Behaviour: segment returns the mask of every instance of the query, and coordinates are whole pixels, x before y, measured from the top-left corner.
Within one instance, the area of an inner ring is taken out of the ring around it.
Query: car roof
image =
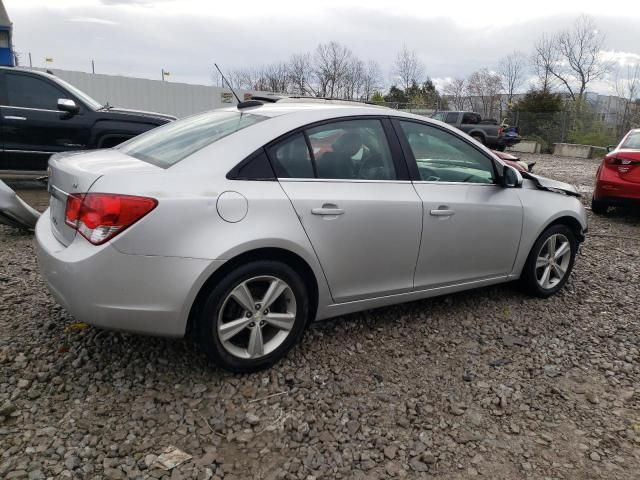
[[[347,101],[327,99],[315,99],[293,100],[286,99],[275,103],[267,103],[257,106],[238,109],[236,106],[217,109],[220,111],[251,113],[268,117],[277,117],[285,115],[307,116],[323,118],[356,116],[359,115],[392,116],[412,118],[423,120],[433,121],[427,117],[415,115],[387,107],[353,101]]]
[[[54,74],[47,71],[36,70],[24,67],[16,67],[0,66],[0,70],[9,71],[14,71],[27,73],[41,76],[50,78],[55,76]]]

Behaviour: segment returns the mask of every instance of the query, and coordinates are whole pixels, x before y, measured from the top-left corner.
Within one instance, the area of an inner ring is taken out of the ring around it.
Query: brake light
[[[498,136],[503,136],[504,134],[504,129],[503,127],[499,127],[498,130]]]
[[[155,208],[158,203],[156,199],[145,197],[100,193],[88,193],[86,194],[70,194],[67,199],[65,218],[65,223],[76,230],[92,244],[99,245],[111,239],[139,220]]]

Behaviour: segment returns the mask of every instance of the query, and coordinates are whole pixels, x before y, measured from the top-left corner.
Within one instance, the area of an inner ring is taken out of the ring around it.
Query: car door
[[[494,159],[461,137],[446,129],[436,126],[413,121],[395,120],[394,123],[409,162],[409,167],[414,179],[414,186],[423,203],[423,226],[421,247],[415,274],[415,288],[419,289],[453,285],[505,276],[511,273],[519,246],[523,221],[523,208],[516,189],[504,188],[496,183],[496,173]]]
[[[328,281],[333,298],[337,303],[410,291],[413,287],[413,276],[420,243],[422,208],[421,201],[408,178],[408,173],[399,147],[388,119],[369,118],[340,119],[311,127],[293,134],[269,148],[268,153],[283,189],[288,196],[311,242]]]
[[[83,149],[87,145],[90,130],[86,123],[86,107],[79,105],[81,111],[74,115],[58,110],[58,99],[72,99],[68,93],[53,82],[41,76],[23,72],[8,72],[3,73],[5,87],[3,104],[0,108],[2,119],[1,129],[4,146],[3,159],[1,168],[25,170],[45,170],[49,156],[53,153],[62,151]]]

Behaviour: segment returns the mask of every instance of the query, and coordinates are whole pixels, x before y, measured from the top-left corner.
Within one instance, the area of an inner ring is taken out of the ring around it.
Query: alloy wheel
[[[250,359],[256,359],[267,355],[284,343],[294,326],[296,319],[296,299],[291,287],[283,280],[274,276],[257,276],[244,281],[235,286],[224,300],[217,319],[217,335],[224,349],[231,354],[239,358]]]
[[[536,261],[535,270],[536,280],[539,286],[547,290],[552,289],[562,281],[566,274],[570,264],[572,252],[569,240],[566,236],[560,233],[557,233],[550,236],[545,242],[539,252]]]

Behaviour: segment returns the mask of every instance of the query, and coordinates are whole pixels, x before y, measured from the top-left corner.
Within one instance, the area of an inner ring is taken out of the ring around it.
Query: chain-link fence
[[[579,111],[569,109],[557,112],[530,112],[516,111],[510,112],[506,122],[518,127],[521,136],[529,140],[534,140],[542,144],[542,150],[548,152],[552,150],[554,143],[570,143],[600,146],[605,146],[616,143],[629,126],[625,126],[625,121],[618,113],[612,114],[599,113],[588,110]]]

